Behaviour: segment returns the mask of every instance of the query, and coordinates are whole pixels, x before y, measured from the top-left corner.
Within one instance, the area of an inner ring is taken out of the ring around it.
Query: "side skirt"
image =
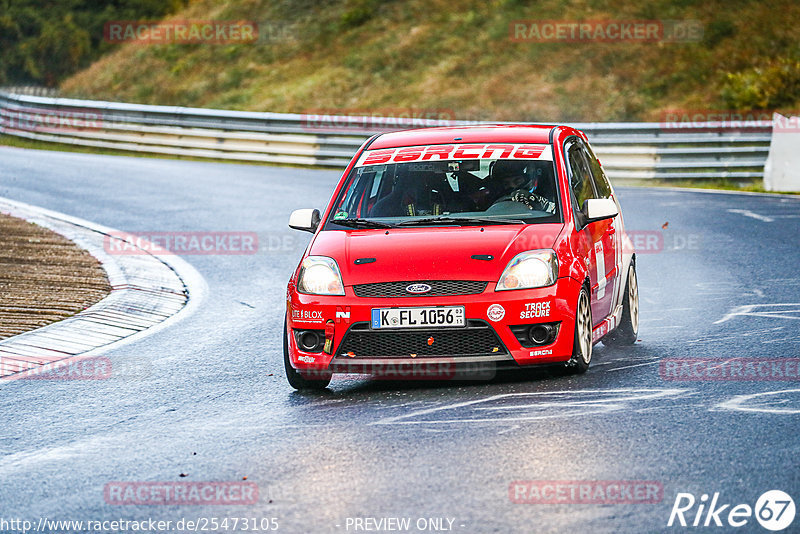
[[[622,304],[619,304],[613,313],[592,329],[592,343],[596,343],[607,334],[616,328],[620,321],[622,316],[623,310]]]

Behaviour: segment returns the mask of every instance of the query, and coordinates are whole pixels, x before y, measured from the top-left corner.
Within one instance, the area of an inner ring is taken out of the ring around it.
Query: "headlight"
[[[322,256],[309,256],[303,260],[298,279],[298,291],[305,294],[328,295],[345,295],[341,274],[337,264],[335,260],[331,258]]]
[[[539,250],[520,253],[512,259],[506,267],[498,282],[496,291],[535,288],[549,286],[555,283],[558,273],[558,262],[554,250]]]

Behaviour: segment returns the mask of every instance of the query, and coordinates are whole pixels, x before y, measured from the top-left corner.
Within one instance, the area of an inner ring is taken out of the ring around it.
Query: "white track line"
[[[728,209],[727,211],[731,213],[740,214],[744,216],[748,217],[764,222],[774,222],[774,218],[758,214],[749,210],[743,209]]]

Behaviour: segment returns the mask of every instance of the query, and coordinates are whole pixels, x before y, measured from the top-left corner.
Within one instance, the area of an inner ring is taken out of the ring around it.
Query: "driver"
[[[555,213],[555,203],[536,192],[542,173],[542,168],[536,168],[530,173],[526,172],[526,161],[498,160],[493,165],[491,171],[492,182],[499,195],[492,205],[502,202],[517,202],[523,204],[529,209]]]

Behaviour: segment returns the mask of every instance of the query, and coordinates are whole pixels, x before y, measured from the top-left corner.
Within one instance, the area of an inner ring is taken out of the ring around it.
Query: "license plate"
[[[372,309],[370,325],[372,329],[407,328],[442,327],[462,327],[466,326],[465,317],[465,308],[461,305],[451,307],[425,307],[403,308],[382,308]]]

